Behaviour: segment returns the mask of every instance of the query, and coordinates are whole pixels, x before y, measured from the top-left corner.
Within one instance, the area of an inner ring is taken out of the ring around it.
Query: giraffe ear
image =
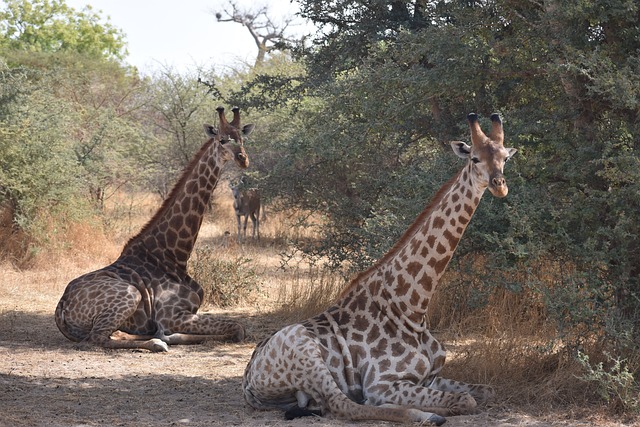
[[[507,160],[514,156],[517,152],[518,150],[514,148],[507,148],[508,154]]]
[[[244,126],[242,130],[243,135],[246,136],[250,135],[253,131],[255,127],[255,125],[253,124],[248,124]]]
[[[466,159],[468,158],[471,151],[471,147],[467,144],[461,141],[451,141],[451,146],[454,152],[457,156],[461,158]]]
[[[213,127],[214,126],[207,124],[202,125],[204,126],[205,133],[208,137],[212,138],[216,136],[218,133],[217,129]]]

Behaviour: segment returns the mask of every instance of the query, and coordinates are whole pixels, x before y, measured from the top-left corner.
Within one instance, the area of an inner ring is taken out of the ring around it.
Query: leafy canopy
[[[62,0],[6,0],[4,8],[0,12],[0,47],[31,52],[75,52],[91,56],[122,60],[127,54],[123,32],[113,26],[107,21],[103,23],[100,15],[94,12],[89,5],[80,12],[70,7]]]

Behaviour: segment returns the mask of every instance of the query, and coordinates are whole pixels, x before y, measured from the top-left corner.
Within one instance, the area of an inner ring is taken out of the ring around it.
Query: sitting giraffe
[[[234,118],[230,123],[226,119],[223,107],[219,107],[220,127],[219,131],[209,124],[204,126],[208,139],[190,163],[160,208],[139,233],[128,241],[118,259],[110,265],[79,277],[69,283],[56,308],[55,318],[58,328],[69,339],[83,344],[112,348],[139,348],[154,351],[168,351],[168,344],[194,344],[209,339],[240,341],[244,339],[245,333],[243,326],[236,322],[196,314],[203,300],[203,288],[187,274],[187,264],[199,232],[205,210],[224,165],[232,159],[241,168],[248,167],[249,161],[243,146],[243,137],[251,133],[255,125],[247,125],[241,128],[239,108],[233,107]]]
[[[468,115],[472,145],[457,141],[451,143],[454,153],[467,160],[465,167],[442,187],[431,202],[388,253],[366,270],[357,275],[345,289],[336,303],[325,311],[301,323],[288,326],[258,344],[245,370],[243,384],[245,399],[253,407],[259,409],[279,408],[285,410],[287,418],[329,412],[338,417],[353,420],[380,420],[400,422],[424,422],[439,425],[445,422],[444,416],[475,413],[477,404],[483,404],[495,396],[491,386],[477,384],[473,385],[442,378],[438,376],[445,362],[445,350],[426,327],[426,311],[438,283],[486,188],[496,197],[506,197],[508,190],[503,173],[504,164],[517,150],[503,147],[503,128],[498,114],[491,115],[492,130],[488,138],[481,129],[474,113]]]

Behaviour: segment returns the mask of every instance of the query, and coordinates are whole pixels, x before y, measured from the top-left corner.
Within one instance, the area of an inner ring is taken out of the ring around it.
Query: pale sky
[[[257,54],[257,48],[253,39],[245,27],[236,23],[218,23],[215,17],[215,10],[229,4],[227,0],[66,0],[66,4],[78,10],[89,5],[104,18],[109,15],[111,24],[125,32],[129,54],[125,61],[138,67],[141,73],[148,74],[166,65],[181,72],[201,66],[208,68],[212,66],[223,73],[227,68],[243,64],[253,64]],[[240,7],[255,10],[255,5],[267,5],[274,20],[294,15],[298,6],[287,0],[234,0]]]

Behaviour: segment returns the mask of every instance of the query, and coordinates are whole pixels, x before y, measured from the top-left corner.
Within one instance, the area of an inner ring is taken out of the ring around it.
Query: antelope
[[[260,240],[260,234],[259,230],[261,202],[259,190],[254,188],[248,189],[240,189],[244,182],[242,178],[239,183],[234,186],[230,185],[234,199],[234,208],[237,220],[238,234],[238,243],[246,239],[246,230],[249,217],[251,218],[252,224],[252,239],[255,239],[257,233],[257,239]],[[244,217],[244,225],[241,224],[241,217]]]

